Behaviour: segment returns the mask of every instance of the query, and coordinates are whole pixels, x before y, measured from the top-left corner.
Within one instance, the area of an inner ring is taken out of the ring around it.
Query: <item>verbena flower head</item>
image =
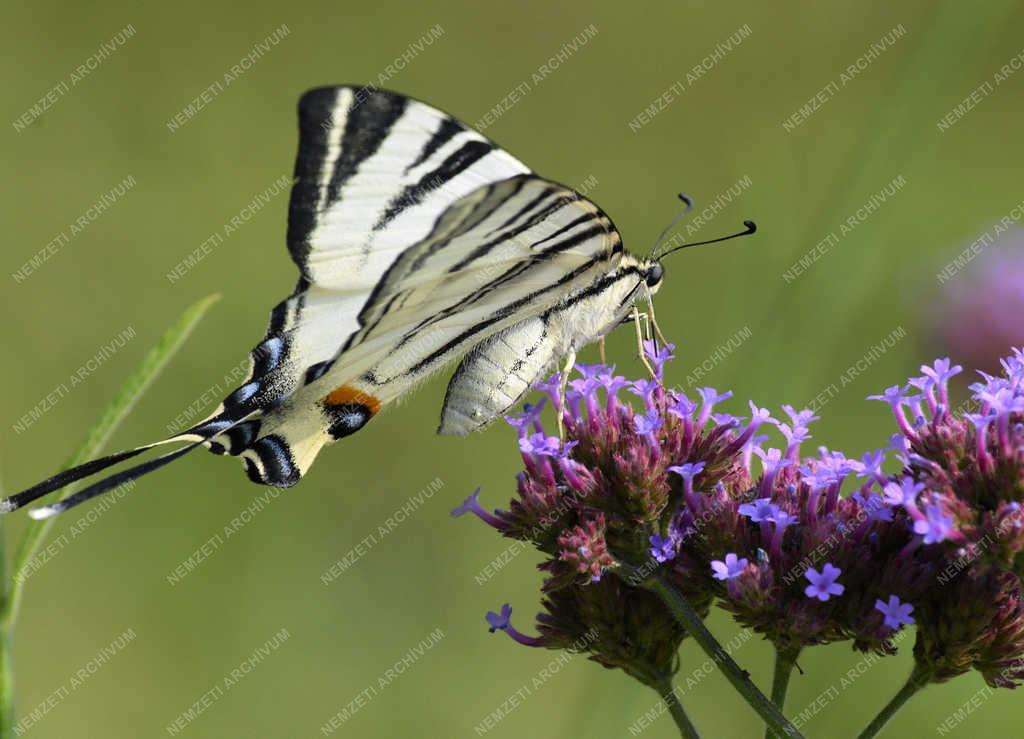
[[[945,358],[921,367],[922,376],[911,378],[908,385],[919,394],[906,393],[892,408],[901,431],[900,445],[905,469],[885,485],[884,493],[889,504],[900,507],[912,522],[915,549],[907,559],[919,573],[914,599],[918,639],[915,654],[920,667],[941,681],[976,667],[991,685],[1008,685],[1024,678],[1024,622],[1021,617],[1021,579],[1024,575],[1024,384],[1024,352],[1018,349],[1001,361],[1003,372],[999,377],[981,373],[981,380],[970,385],[971,398],[954,410],[947,383],[962,370]]]
[[[620,668],[651,684],[676,670],[676,651],[685,635],[663,603],[643,585],[653,573],[672,582],[704,616],[713,600],[783,650],[850,639],[857,650],[892,653],[896,631],[912,623],[917,630],[916,659],[930,680],[942,680],[976,667],[992,685],[1011,685],[1024,678],[1024,606],[1021,599],[1024,540],[1024,353],[1018,351],[1004,362],[1005,373],[972,386],[977,407],[970,412],[950,411],[948,380],[961,370],[944,359],[922,369],[922,375],[879,396],[893,411],[900,433],[881,449],[853,458],[825,447],[805,453],[814,413],[783,405],[784,419],[750,402],[746,420],[722,412],[732,393],[701,387],[695,401],[652,380],[628,381],[609,367],[589,366],[582,375],[599,381],[571,383],[563,408],[557,399],[558,381],[542,385],[562,414],[567,440],[561,445],[533,410],[509,420],[517,430],[524,469],[518,476],[518,493],[505,510],[489,512],[473,496],[457,511],[471,511],[505,536],[532,543],[544,556],[543,612],[536,619],[537,637],[507,632],[520,643],[586,652],[603,665]],[[647,353],[660,377],[671,354],[648,344]],[[883,466],[903,467],[888,475]]]

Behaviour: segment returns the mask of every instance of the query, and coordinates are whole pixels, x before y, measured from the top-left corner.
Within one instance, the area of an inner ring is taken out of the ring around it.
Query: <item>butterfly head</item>
[[[664,269],[659,261],[651,260],[646,264],[645,281],[647,287],[651,293],[655,292],[660,286],[664,277]]]

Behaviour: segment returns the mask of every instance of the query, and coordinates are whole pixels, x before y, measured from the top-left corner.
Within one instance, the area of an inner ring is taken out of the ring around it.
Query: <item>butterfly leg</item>
[[[667,346],[669,342],[665,337],[661,330],[659,325],[656,320],[653,302],[653,296],[648,292],[646,297],[648,305],[648,311],[650,320],[656,336],[663,346]]]
[[[564,417],[566,398],[566,390],[570,373],[574,367],[575,363],[576,355],[575,351],[570,350],[561,374],[559,393],[559,399],[557,419],[558,436],[561,445],[564,445],[565,439],[565,434]]]
[[[644,351],[643,343],[644,339],[640,323],[641,315],[646,319],[647,315],[639,311],[635,305],[632,308],[632,314],[636,332],[638,355],[641,361],[653,379],[658,379],[657,374],[648,360]]]
[[[600,361],[602,365],[607,365],[607,361],[605,341],[605,337],[601,336],[598,341],[599,353]]]

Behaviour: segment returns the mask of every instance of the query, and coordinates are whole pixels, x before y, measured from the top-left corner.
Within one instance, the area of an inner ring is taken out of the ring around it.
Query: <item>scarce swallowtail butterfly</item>
[[[29,512],[35,519],[57,514],[167,464],[198,447],[240,458],[251,481],[281,487],[293,486],[309,470],[322,447],[359,431],[379,412],[450,361],[462,357],[447,389],[438,433],[460,435],[480,429],[518,402],[554,362],[597,340],[637,311],[633,302],[658,290],[664,274],[656,254],[643,260],[626,253],[614,224],[600,208],[572,189],[546,179],[454,117],[406,96],[367,87],[335,86],[308,90],[299,101],[299,143],[288,213],[287,246],[300,274],[293,293],[273,309],[265,338],[252,350],[249,376],[206,420],[173,437],[86,462],[1,501],[1,510],[10,511],[160,445],[177,444],[180,448],[109,476],[59,502]]]

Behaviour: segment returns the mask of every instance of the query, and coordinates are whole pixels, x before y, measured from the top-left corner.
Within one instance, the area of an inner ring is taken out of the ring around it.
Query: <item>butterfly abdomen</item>
[[[551,332],[547,316],[540,316],[525,320],[495,334],[475,347],[466,356],[451,379],[446,395],[439,432],[443,435],[464,435],[472,431],[481,429],[522,399],[538,376],[551,364],[562,347],[556,334]]]

